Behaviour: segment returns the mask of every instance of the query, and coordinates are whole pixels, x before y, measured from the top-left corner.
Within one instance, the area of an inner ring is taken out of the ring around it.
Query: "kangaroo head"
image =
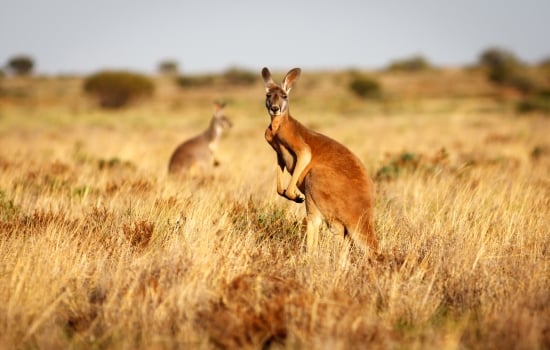
[[[300,76],[301,70],[300,68],[291,69],[285,76],[281,85],[277,85],[273,80],[269,69],[264,67],[262,70],[262,76],[265,83],[266,91],[266,100],[265,105],[271,117],[287,114],[289,106],[288,99],[288,95],[294,84]]]
[[[222,130],[232,128],[232,123],[228,117],[226,116],[224,111],[225,103],[217,101],[214,104],[214,111],[213,116],[211,122],[211,128],[215,130],[215,134],[221,134]]]

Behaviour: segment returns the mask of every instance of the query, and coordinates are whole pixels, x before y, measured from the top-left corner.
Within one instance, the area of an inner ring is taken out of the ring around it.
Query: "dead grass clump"
[[[188,284],[194,282],[189,274],[193,264],[186,255],[157,256],[155,261],[140,258],[130,262],[125,261],[122,269],[117,269],[108,282],[109,293],[101,308],[95,327],[102,330],[101,339],[115,338],[117,346],[132,348],[172,348],[177,344],[181,345],[186,343],[181,339],[183,330],[186,330],[189,323],[188,316],[192,311],[190,302],[186,300],[185,294],[189,288]],[[130,257],[136,258],[135,254]],[[165,345],[154,345],[158,343]]]
[[[533,147],[530,153],[531,158],[535,161],[538,161],[543,159],[544,158],[550,158],[550,145],[546,144],[541,144],[534,147]]]
[[[453,267],[443,266],[444,270],[438,278],[441,282],[441,292],[442,296],[441,307],[450,310],[456,315],[461,315],[467,311],[471,312],[479,309],[482,302],[482,294],[486,287],[484,284],[485,278],[481,275],[479,271],[474,272],[468,271],[450,271]]]
[[[507,134],[493,132],[488,134],[485,138],[484,142],[488,144],[494,143],[499,144],[505,144],[517,141],[518,137],[517,135]]]
[[[550,347],[550,293],[548,293],[549,284],[541,285],[525,279],[521,284],[528,284],[527,288],[520,287],[514,290],[508,290],[493,307],[486,307],[492,303],[486,303],[480,306],[476,312],[467,311],[467,324],[461,337],[461,342],[467,347],[475,347],[482,343],[486,348],[503,349],[520,349],[539,348],[544,349]]]
[[[224,287],[219,299],[208,302],[197,314],[196,324],[207,333],[212,343],[222,348],[265,348],[275,343],[284,343],[288,333],[288,310],[297,307],[304,308],[308,303],[308,298],[303,287],[297,282],[272,275],[260,274],[244,274],[235,278]]]
[[[53,227],[57,229],[61,229],[69,231],[78,226],[77,220],[70,219],[61,211],[55,211],[51,209],[36,209],[29,213],[23,213],[20,207],[13,208],[9,217],[4,217],[4,220],[0,220],[0,236],[11,238],[24,239],[32,236],[36,237],[45,234],[49,228]],[[2,206],[0,202],[0,215],[2,212]]]
[[[111,197],[115,195],[128,195],[128,194],[144,196],[148,194],[153,190],[155,186],[153,182],[149,179],[141,177],[131,176],[116,176],[115,178],[107,181],[103,188],[103,192],[108,196]]]
[[[38,209],[29,214],[21,215],[18,228],[19,233],[31,235],[44,234],[50,226],[69,231],[69,232],[77,226],[77,222],[67,217],[65,213],[61,211],[54,211],[50,209],[48,210]]]
[[[84,336],[100,336],[103,332],[101,326],[101,322],[98,317],[102,311],[102,307],[108,296],[106,289],[98,285],[95,285],[89,280],[80,281],[76,280],[71,280],[63,291],[66,295],[64,303],[60,306],[58,323],[64,327],[69,337],[73,337],[77,335]]]
[[[288,210],[282,207],[271,204],[267,205],[260,205],[252,200],[251,196],[246,203],[234,201],[227,212],[235,228],[240,231],[249,231],[254,232],[258,244],[268,241],[274,242],[287,246],[288,244],[293,245],[297,244],[296,240],[300,238],[302,230],[304,226],[302,222],[297,219],[292,219],[288,218]]]
[[[5,192],[0,190],[0,218],[4,222],[8,223],[13,218],[20,212],[20,207],[14,203],[13,199],[8,199],[6,198],[7,196]]]
[[[153,183],[148,179],[143,178],[139,178],[129,183],[130,184],[130,188],[133,193],[140,194],[144,194],[149,192],[155,187]]]
[[[159,198],[155,199],[155,202],[154,207],[161,210],[165,210],[170,209],[177,208],[179,204],[179,199],[175,196],[170,196],[167,198]]]
[[[124,161],[116,157],[112,157],[114,158],[104,159],[99,159],[97,164],[98,164],[99,171],[100,170],[128,170],[132,171],[136,169],[137,168],[135,164],[131,162],[126,160]]]
[[[115,194],[120,191],[121,187],[122,187],[120,182],[118,181],[109,181],[105,184],[104,188],[104,192],[109,196],[111,196]]]
[[[502,155],[492,155],[488,156],[487,154],[474,152],[476,153],[463,153],[459,155],[457,162],[461,166],[457,167],[459,175],[464,168],[481,167],[499,167],[503,169],[510,168],[517,168],[520,164],[520,160],[515,157],[506,156]]]
[[[14,181],[14,187],[20,187],[25,189],[35,195],[39,195],[45,192],[70,193],[71,187],[75,180],[75,177],[68,172],[66,168],[54,163],[51,167],[47,166],[27,170],[24,175]]]
[[[1,156],[0,157],[0,170],[5,171],[9,168],[13,166],[13,163],[10,161]]]
[[[405,151],[396,155],[385,154],[387,159],[386,164],[381,166],[376,172],[375,179],[381,181],[386,180],[386,181],[395,179],[402,174],[409,174],[418,171],[428,174],[433,174],[441,171],[449,167],[449,155],[446,149],[442,148],[433,155],[431,156],[427,156],[412,152]]]
[[[122,231],[127,240],[132,247],[139,249],[143,249],[147,247],[152,237],[155,225],[147,220],[140,220],[142,221],[135,222],[131,225],[127,224],[123,224]]]
[[[426,155],[419,153],[405,151],[395,155],[390,154],[386,154],[387,161],[377,170],[375,177],[376,181],[390,181],[402,176],[417,174],[424,177],[429,176],[439,176],[448,174],[462,176],[465,170],[475,167],[489,167],[493,166],[506,167],[515,167],[519,166],[520,160],[514,157],[498,155],[494,155],[488,156],[482,152],[462,153],[455,155],[455,159],[451,162],[451,156],[444,147],[432,155]],[[489,142],[504,142],[510,139],[502,137]]]
[[[126,208],[126,214],[122,215],[115,211],[107,209],[104,205],[99,207],[94,207],[82,217],[78,219],[76,225],[77,229],[68,231],[73,234],[78,242],[97,247],[107,252],[112,256],[117,256],[121,254],[121,248],[126,243],[136,252],[142,251],[150,245],[155,229],[155,222],[144,218],[134,218],[134,215]]]
[[[105,228],[110,226],[114,223],[115,219],[115,214],[104,206],[93,206],[90,211],[85,214],[83,221],[83,228],[85,232],[92,234],[97,234],[104,230]]]

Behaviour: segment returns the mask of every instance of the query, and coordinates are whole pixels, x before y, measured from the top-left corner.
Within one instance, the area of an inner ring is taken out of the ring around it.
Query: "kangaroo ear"
[[[217,100],[213,103],[214,106],[213,111],[213,115],[215,116],[223,114],[223,109],[225,106],[225,102],[224,102]]]
[[[262,76],[263,79],[266,87],[266,91],[267,91],[272,87],[275,85],[276,85],[272,78],[271,74],[268,68],[266,67],[264,67],[261,72]]]
[[[226,103],[224,101],[216,100],[213,102],[214,106],[214,110],[219,110],[225,107]]]
[[[292,69],[288,72],[283,80],[282,87],[285,91],[287,93],[289,93],[292,88],[294,84],[298,79],[301,73],[301,69],[299,68],[296,68]]]

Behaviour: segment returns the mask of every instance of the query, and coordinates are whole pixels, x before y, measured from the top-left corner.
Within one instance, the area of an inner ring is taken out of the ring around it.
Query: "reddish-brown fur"
[[[319,227],[324,219],[343,236],[347,234],[362,247],[369,247],[376,250],[378,245],[374,231],[373,212],[373,184],[360,160],[342,144],[326,136],[305,127],[290,115],[288,105],[288,94],[301,72],[298,67],[288,72],[280,86],[274,83],[268,68],[263,68],[262,76],[266,85],[266,106],[271,118],[271,122],[265,133],[266,140],[273,148],[277,154],[278,165],[277,172],[277,191],[281,196],[299,203],[305,200],[307,216],[307,239],[308,249],[315,248]],[[284,168],[292,176],[285,190],[283,184]]]

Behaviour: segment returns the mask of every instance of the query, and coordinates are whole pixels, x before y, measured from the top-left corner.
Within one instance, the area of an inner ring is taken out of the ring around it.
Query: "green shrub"
[[[119,108],[127,105],[129,102],[138,98],[151,96],[154,90],[154,85],[150,78],[140,74],[124,71],[102,71],[88,77],[84,83],[84,91],[89,94],[97,98],[101,107],[106,108]]]
[[[393,71],[401,71],[414,72],[426,70],[431,69],[431,65],[428,60],[421,56],[414,56],[412,57],[394,61],[389,65],[388,70]]]
[[[381,86],[379,82],[373,78],[365,76],[356,75],[351,81],[349,85],[350,89],[358,96],[362,98],[370,99],[375,98],[380,98],[382,91]]]

